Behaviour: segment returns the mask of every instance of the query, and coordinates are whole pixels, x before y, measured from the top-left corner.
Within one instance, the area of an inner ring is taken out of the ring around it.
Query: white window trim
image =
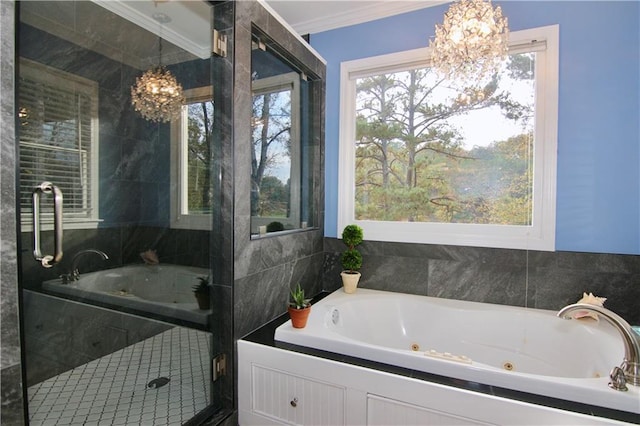
[[[185,210],[188,203],[188,156],[183,154],[186,152],[185,146],[188,142],[188,128],[187,109],[185,104],[179,118],[172,120],[171,125],[171,165],[170,180],[172,189],[170,195],[170,227],[177,229],[211,230],[212,215],[208,214],[189,214]],[[184,91],[187,104],[213,99],[213,86],[205,86]]]
[[[546,42],[545,55],[538,55],[536,62],[536,76],[540,76],[536,83],[536,122],[535,129],[536,143],[534,151],[533,222],[531,226],[433,223],[368,221],[355,220],[355,125],[356,78],[410,68],[427,67],[430,62],[430,48],[424,48],[350,61],[342,62],[340,78],[340,100],[339,174],[337,232],[338,237],[347,224],[356,224],[362,227],[367,240],[522,249],[555,251],[557,148],[559,33],[559,25],[553,25],[510,33],[510,52],[516,52],[524,46]]]
[[[97,82],[83,77],[54,68],[26,58],[20,57],[20,75],[54,86],[61,86],[73,90],[79,91],[91,97],[91,151],[89,172],[91,176],[89,190],[91,194],[90,217],[74,217],[64,216],[63,208],[63,230],[84,229],[95,229],[103,220],[99,218],[99,116],[98,112],[99,106],[99,86]],[[21,232],[33,232],[33,215],[21,213]],[[53,219],[52,215],[41,217],[40,229],[44,231],[50,231],[54,229]]]

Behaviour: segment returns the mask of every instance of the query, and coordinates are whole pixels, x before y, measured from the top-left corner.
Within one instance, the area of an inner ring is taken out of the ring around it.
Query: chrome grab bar
[[[50,182],[43,182],[35,187],[32,192],[33,224],[33,242],[34,246],[33,255],[35,259],[41,263],[43,267],[49,268],[62,259],[63,255],[62,244],[63,238],[62,215],[63,195],[59,188],[55,186]],[[54,209],[53,213],[54,217],[54,255],[42,255],[40,232],[41,234],[40,217],[40,198],[42,193],[47,194],[53,194]]]

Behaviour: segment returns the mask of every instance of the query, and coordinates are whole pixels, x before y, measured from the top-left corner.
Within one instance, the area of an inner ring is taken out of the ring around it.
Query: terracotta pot
[[[194,293],[197,300],[198,305],[199,309],[203,310],[207,310],[210,309],[210,297],[208,293]]]
[[[311,305],[307,307],[302,309],[297,309],[292,307],[288,307],[288,312],[290,316],[292,323],[293,328],[305,328],[311,309]]]
[[[341,275],[343,283],[343,288],[345,293],[351,294],[356,292],[357,287],[361,274],[358,272],[354,272],[342,271]]]

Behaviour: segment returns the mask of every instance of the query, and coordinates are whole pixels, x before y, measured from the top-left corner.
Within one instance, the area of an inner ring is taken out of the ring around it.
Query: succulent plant
[[[192,288],[195,294],[200,294],[204,293],[208,294],[209,292],[209,276],[201,276],[203,277],[198,277],[199,284],[193,286]]]
[[[303,290],[298,282],[298,286],[290,291],[292,301],[289,302],[289,306],[296,309],[303,309],[310,306],[310,300],[312,299],[305,298],[305,294],[304,289]]]

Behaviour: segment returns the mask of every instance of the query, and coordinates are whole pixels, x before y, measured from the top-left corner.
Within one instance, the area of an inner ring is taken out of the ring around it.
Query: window
[[[341,63],[341,83],[340,172],[338,234],[349,223],[359,224],[371,240],[550,250],[555,246],[555,194],[557,121],[558,26],[511,32],[509,57],[491,81],[482,85],[443,80],[429,67],[429,49],[419,49]]]
[[[18,110],[19,122],[21,222],[24,231],[29,231],[32,224],[32,211],[31,194],[34,187],[44,181],[49,181],[60,188],[63,194],[64,228],[85,228],[98,225],[98,86],[96,82],[21,58],[20,65]],[[51,229],[53,218],[53,207],[47,206],[52,197],[44,197],[41,209],[41,220],[43,229]]]
[[[252,80],[252,116],[251,219],[251,234],[259,234],[261,225],[266,232],[300,228],[300,184],[301,180],[300,125],[299,121],[300,99],[300,76],[296,71],[274,76]],[[282,224],[282,229],[278,228],[270,229],[268,224],[276,222]]]
[[[213,193],[211,183],[210,170],[214,106],[212,99],[212,86],[185,90],[186,103],[182,108],[180,119],[173,121],[171,125],[172,145],[172,155],[171,180],[172,184],[171,201],[171,217],[172,227],[177,228],[206,230],[211,229],[211,210]]]

